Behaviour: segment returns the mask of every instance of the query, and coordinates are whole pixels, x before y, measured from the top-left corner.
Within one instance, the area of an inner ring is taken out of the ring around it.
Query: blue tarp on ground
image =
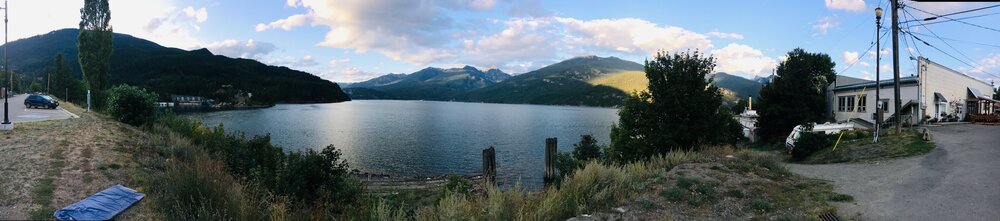
[[[145,195],[134,190],[118,184],[116,184],[83,200],[59,210],[54,213],[55,218],[59,220],[109,220],[143,198]]]

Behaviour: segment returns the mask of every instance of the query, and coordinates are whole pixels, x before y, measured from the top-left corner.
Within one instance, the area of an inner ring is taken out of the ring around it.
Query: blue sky
[[[428,66],[453,67],[468,65],[484,68],[495,66],[510,73],[522,73],[579,55],[616,56],[639,63],[658,51],[698,50],[718,58],[717,70],[749,77],[768,75],[790,49],[801,47],[808,51],[829,54],[837,64],[837,70],[848,76],[873,79],[875,70],[874,49],[868,50],[874,38],[875,25],[874,8],[880,4],[886,9],[884,27],[888,30],[890,12],[884,0],[810,0],[754,1],[709,0],[691,1],[644,1],[426,0],[290,0],[268,1],[206,0],[110,0],[114,31],[148,39],[166,46],[188,49],[207,48],[217,54],[254,59],[268,64],[286,66],[339,82],[362,81],[386,73],[410,73]],[[916,22],[906,23],[915,36],[957,58],[953,58],[922,43],[915,45],[900,44],[902,76],[913,74],[915,63],[908,57],[921,55],[986,81],[1000,81],[1000,30],[1000,17],[1000,7],[952,16],[952,18],[987,15],[962,21],[987,28],[954,22],[921,26]],[[60,0],[48,1],[10,0],[10,39],[16,39],[76,26],[82,0]],[[914,18],[931,16],[916,9],[942,14],[993,5],[998,3],[922,3],[903,1]],[[890,76],[890,37],[883,37],[883,78]],[[913,39],[908,35],[903,35],[909,44]],[[900,21],[912,20],[909,14]]]

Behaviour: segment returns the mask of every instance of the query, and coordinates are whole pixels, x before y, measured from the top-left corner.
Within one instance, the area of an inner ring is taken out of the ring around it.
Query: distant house
[[[934,121],[947,119],[956,120],[962,120],[974,114],[995,114],[997,101],[989,99],[993,94],[993,86],[989,83],[984,82],[929,60],[923,57],[918,57],[918,76],[900,77],[900,95],[901,107],[899,120],[905,124],[916,124],[926,120]],[[873,125],[877,117],[876,110],[875,91],[879,87],[883,113],[881,117],[884,122],[895,121],[894,84],[892,79],[882,80],[878,82],[842,76],[838,76],[837,80],[828,88],[828,111],[837,122],[851,121],[863,124]],[[886,73],[891,76],[892,72]]]
[[[210,106],[212,101],[203,97],[199,96],[181,95],[171,95],[171,100],[176,107],[203,107]]]

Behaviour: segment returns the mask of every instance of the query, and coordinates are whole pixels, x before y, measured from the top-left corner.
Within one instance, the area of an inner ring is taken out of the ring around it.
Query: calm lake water
[[[542,181],[544,159],[544,138],[557,137],[559,151],[570,151],[582,134],[592,134],[603,145],[609,142],[610,126],[617,121],[617,109],[603,108],[531,105],[423,101],[359,100],[348,102],[328,104],[300,104],[278,105],[271,108],[251,110],[198,113],[188,115],[212,127],[222,123],[228,131],[241,131],[249,135],[270,133],[274,144],[291,151],[309,148],[319,150],[331,143],[341,150],[352,169],[398,177],[433,176],[452,173],[467,174],[481,171],[481,151],[490,146],[496,147],[498,181],[508,185],[519,180],[528,187],[539,187]]]

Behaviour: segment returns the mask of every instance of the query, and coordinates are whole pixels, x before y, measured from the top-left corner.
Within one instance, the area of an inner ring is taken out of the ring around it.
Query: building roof
[[[866,88],[872,88],[874,89],[876,85],[874,81],[867,82],[854,84],[843,85],[839,85],[832,90],[836,91],[853,90],[857,89]],[[919,80],[917,76],[909,76],[905,77],[900,77],[899,81],[901,85],[910,84],[917,84]],[[882,87],[893,86],[894,84],[893,79],[880,80],[878,84]]]
[[[860,83],[872,82],[874,81],[851,77],[842,75],[836,75],[835,81],[833,85],[835,87],[845,85],[859,84]]]
[[[935,102],[948,102],[948,101],[942,94],[938,92],[934,92]]]

